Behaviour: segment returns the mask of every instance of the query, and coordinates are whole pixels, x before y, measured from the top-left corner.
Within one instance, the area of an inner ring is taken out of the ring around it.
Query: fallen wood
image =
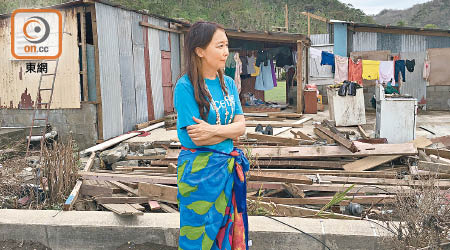
[[[250,205],[254,203],[260,208],[264,209],[268,212],[273,215],[279,216],[296,217],[315,217],[319,210],[305,208],[287,205],[277,204],[264,202],[260,201],[256,201],[248,200]],[[361,218],[357,217],[340,214],[326,212],[322,212],[320,217],[338,219],[347,219],[358,220]]]
[[[450,147],[450,135],[446,135],[448,136],[444,136],[433,138],[430,140],[434,143],[441,143],[446,147]]]
[[[150,199],[147,197],[128,197],[114,196],[112,197],[95,197],[94,199],[97,203],[102,204],[126,204],[124,203],[133,204],[142,204],[147,203]]]
[[[314,159],[326,157],[361,157],[377,155],[417,155],[417,150],[413,143],[393,144],[367,144],[358,142],[354,142],[360,150],[359,152],[352,153],[342,146],[319,146],[297,147],[256,147],[251,150],[252,157],[262,160],[267,159]],[[179,149],[168,149],[166,157],[168,159],[177,159],[180,151]]]
[[[424,170],[441,173],[445,173],[450,174],[450,164],[434,163],[433,162],[419,161],[418,164],[418,168],[422,170]]]
[[[267,135],[256,133],[252,133],[250,132],[246,134],[246,135],[248,139],[255,139],[263,141],[274,142],[279,143],[284,145],[293,146],[297,146],[300,144],[300,140],[295,139],[291,138],[280,137],[271,135]]]
[[[286,120],[283,118],[276,118],[260,117],[245,117],[246,121],[265,121],[263,122],[272,121],[274,122],[275,121],[282,122]]]
[[[274,136],[275,136],[282,133],[287,131],[293,128],[294,127],[288,126],[284,127],[283,126],[280,130],[275,133],[274,132]],[[308,118],[304,118],[293,123],[295,125],[302,124],[310,120],[312,120],[312,117],[306,117]]]
[[[82,184],[82,180],[78,180],[75,185],[75,186],[69,196],[66,200],[63,207],[64,211],[69,211],[72,209],[73,205],[76,201],[79,195],[80,189]]]
[[[144,207],[139,204],[128,204],[130,205],[134,208],[139,211],[144,211],[145,209],[145,207]]]
[[[333,183],[341,183],[350,184],[357,183],[355,184],[378,185],[385,185],[406,186],[419,186],[428,185],[427,181],[417,180],[411,180],[389,179],[373,178],[351,177],[327,176],[321,176],[322,181],[329,181]],[[450,180],[436,180],[435,187],[446,188],[450,188]]]
[[[131,205],[129,204],[102,204],[102,206],[111,211],[119,215],[143,215],[143,212],[136,209]]]
[[[358,125],[358,129],[363,139],[369,139],[370,137],[367,133],[362,127],[361,125]]]
[[[177,184],[177,178],[175,177],[156,176],[140,175],[118,174],[103,173],[85,172],[79,172],[81,177],[86,180],[92,180],[113,181],[136,182],[154,183],[163,184]]]
[[[290,131],[294,136],[304,140],[314,141],[314,139],[309,136],[305,134],[300,131]]]
[[[269,113],[268,116],[270,117],[274,117],[291,118],[296,119],[297,117],[297,119],[302,117],[302,115],[301,114],[293,113],[279,112],[281,113]]]
[[[91,183],[96,181],[87,180],[83,180],[80,191],[81,196],[82,195],[95,196],[112,196],[113,193],[117,193],[121,191],[119,188],[114,188],[107,186]]]
[[[265,127],[269,125],[274,128],[288,127],[297,128],[302,128],[303,124],[284,123],[269,123],[265,122],[267,123],[246,123],[246,127],[257,127],[255,126],[260,125],[264,127]]]
[[[446,164],[450,164],[450,159],[448,159],[434,155],[429,155],[429,156],[431,160],[432,161],[437,163]]]
[[[327,144],[335,144],[335,141],[329,136],[324,133],[318,129],[317,128],[313,128],[314,133],[320,138],[327,141]]]
[[[303,198],[305,197],[305,193],[299,188],[294,184],[290,183],[283,183],[282,185],[284,188],[292,197],[297,198]]]
[[[368,170],[380,165],[391,161],[396,159],[400,157],[400,155],[397,155],[393,156],[371,156],[343,165],[343,168],[347,171],[363,171]]]
[[[333,132],[330,129],[318,124],[316,124],[315,127],[325,134],[330,137],[334,140],[339,144],[343,146],[349,150],[354,153],[359,151],[359,150],[353,142],[345,138],[340,136],[340,135]]]
[[[431,155],[431,154],[436,155],[440,157],[444,157],[445,158],[450,159],[450,150],[440,149],[435,149],[425,148],[424,150],[426,154]]]
[[[145,196],[150,198],[153,200],[161,201],[169,203],[176,204],[178,203],[177,198],[177,187],[170,186],[157,184],[143,183],[139,183],[138,188],[138,192],[140,196]]]
[[[171,207],[163,203],[158,204],[160,205],[161,209],[167,213],[179,213],[179,211],[178,211],[175,209],[174,209]]]
[[[108,140],[104,142],[89,148],[83,151],[83,153],[87,153],[92,152],[101,151],[113,146],[121,142],[136,136],[140,134],[140,132],[148,132],[150,131],[161,127],[164,126],[164,122],[161,122],[154,124],[146,128],[138,130],[138,132],[129,133],[121,135],[112,139]]]
[[[173,163],[169,163],[168,167],[166,172],[170,174],[177,174],[177,165]]]
[[[361,177],[382,178],[390,178],[390,179],[399,177],[397,171],[352,171],[330,170],[325,170],[303,169],[259,169],[257,170],[252,170],[249,172],[255,171],[268,172],[291,173],[295,173],[305,175],[325,175],[346,176]]]
[[[298,174],[273,173],[267,172],[250,172],[248,175],[249,180],[255,181],[282,182],[291,183],[308,184],[312,184],[313,182],[311,179],[305,176]]]
[[[305,161],[295,160],[291,161],[285,160],[258,160],[253,162],[256,164],[254,165],[258,166],[262,166],[267,167],[265,166],[276,167],[288,167],[286,166],[293,167],[311,168],[336,169],[343,169],[343,165],[347,163],[346,161]]]
[[[165,118],[160,118],[160,119],[149,121],[142,123],[137,124],[135,125],[135,129],[138,130],[142,129],[154,124],[164,121]]]
[[[272,202],[277,204],[292,205],[326,205],[333,199],[332,195],[327,197],[317,197],[295,198],[289,198],[267,197],[248,197],[248,199],[259,200],[265,202]],[[370,195],[368,196],[347,196],[346,199],[337,204],[340,205],[348,205],[350,202],[362,204],[391,204],[395,202],[395,195]]]
[[[139,196],[139,195],[137,190],[130,187],[117,181],[108,181],[112,184],[120,188],[125,191],[135,195],[138,196]]]
[[[96,155],[95,152],[92,152],[83,170],[84,171],[88,172],[88,170],[89,172],[94,162],[95,156]]]

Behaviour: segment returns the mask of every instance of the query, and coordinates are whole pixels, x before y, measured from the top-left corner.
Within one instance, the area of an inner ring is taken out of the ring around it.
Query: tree
[[[403,27],[406,26],[406,22],[402,20],[401,20],[397,22],[397,26]]]
[[[426,24],[424,27],[424,28],[429,29],[438,29],[439,27],[435,24]]]

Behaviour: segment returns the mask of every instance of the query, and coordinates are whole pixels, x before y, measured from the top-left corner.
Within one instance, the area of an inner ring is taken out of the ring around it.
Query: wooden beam
[[[317,197],[295,198],[288,198],[266,197],[248,197],[248,199],[259,200],[265,202],[272,202],[277,204],[294,205],[326,205],[333,199],[332,195],[327,197]],[[350,202],[362,204],[391,204],[395,202],[395,195],[370,195],[368,196],[351,196],[345,197],[348,199],[343,201],[337,204],[340,205],[348,205]]]
[[[175,177],[156,176],[140,175],[118,174],[103,173],[85,172],[79,172],[81,177],[86,180],[94,180],[113,181],[136,182],[154,183],[163,184],[177,184],[177,178]]]
[[[79,195],[80,187],[81,189],[82,181],[80,180],[78,180],[74,188],[67,199],[66,200],[63,207],[64,211],[69,211],[72,209],[73,205],[76,201]]]
[[[248,134],[247,132],[247,138],[250,139],[255,139],[263,141],[280,143],[281,144],[291,146],[297,146],[300,144],[300,140],[292,138],[288,138],[276,136],[261,134],[257,133],[253,133],[249,132]]]
[[[406,186],[417,186],[428,185],[427,181],[417,180],[390,179],[376,178],[351,177],[330,176],[321,176],[321,181],[329,181],[333,183],[339,183],[350,184],[357,183],[355,184],[378,185],[385,185]],[[450,180],[440,180],[436,182],[436,187],[445,188],[450,188]]]
[[[143,215],[143,212],[136,209],[136,208],[129,204],[102,204],[102,206],[111,211],[119,215]]]
[[[324,175],[345,176],[361,177],[380,178],[389,178],[391,179],[399,177],[397,171],[348,171],[336,170],[332,170],[300,169],[275,169],[260,169],[251,171],[251,172],[256,171],[265,172],[288,173],[293,173],[305,175]]]
[[[418,164],[418,168],[422,170],[425,170],[433,172],[444,173],[450,174],[450,164],[434,163],[433,162],[419,161]]]
[[[325,134],[330,137],[334,140],[339,144],[343,146],[349,150],[353,153],[358,152],[359,150],[353,142],[331,131],[330,129],[319,124],[316,124],[315,127]]]
[[[135,195],[138,196],[139,196],[138,192],[137,190],[130,187],[124,184],[117,181],[108,181],[112,184],[120,188],[125,191]]]
[[[293,167],[312,168],[327,169],[343,169],[342,166],[347,162],[343,161],[344,162],[336,161],[305,161],[295,160],[291,161],[287,160],[257,160],[256,162],[255,160],[255,165],[259,166],[263,166],[268,167],[266,166],[277,167],[288,167],[286,166]]]
[[[374,32],[378,33],[399,34],[415,35],[424,36],[439,36],[450,37],[450,33],[442,31],[436,31],[414,30],[410,30],[397,28],[367,27],[353,27],[349,25],[349,28],[347,28],[356,32]]]
[[[297,70],[296,68],[297,76],[297,108],[296,112],[300,114],[304,113],[303,112],[303,52],[304,46],[303,42],[299,41],[297,43],[297,59],[298,57],[297,64]]]
[[[163,155],[159,155],[145,156],[129,155],[128,154],[125,158],[125,160],[160,160],[165,158],[165,156]]]
[[[433,149],[425,148],[424,150],[426,154],[431,155],[436,155],[440,157],[444,157],[445,158],[450,159],[450,150],[440,149]]]
[[[253,171],[248,174],[249,180],[254,181],[258,181],[279,182],[292,183],[305,184],[311,184],[313,183],[312,179],[300,174],[275,173],[271,172],[259,172]]]
[[[144,196],[148,197],[152,200],[162,201],[165,202],[173,204],[177,204],[177,187],[170,186],[158,184],[143,183],[139,183],[138,188],[138,192],[140,196]]]
[[[301,139],[306,140],[315,141],[315,140],[307,135],[300,131],[289,131],[293,134],[295,135],[293,136],[297,136]]]
[[[342,146],[319,146],[297,147],[256,147],[251,150],[252,156],[260,160],[269,159],[314,159],[326,157],[361,157],[377,155],[417,155],[417,150],[413,143],[393,144],[369,144],[357,142],[353,142],[361,150],[358,152],[352,153]],[[168,149],[166,156],[167,159],[177,159],[180,151],[179,149]]]
[[[84,6],[80,7],[79,7],[80,21],[80,25],[81,31],[80,29],[81,37],[81,48],[82,54],[81,52],[82,69],[83,73],[82,77],[83,85],[82,83],[83,89],[83,101],[88,101],[88,85],[87,64],[87,56],[86,35],[86,20],[85,16],[86,10]]]
[[[122,204],[129,203],[127,204],[133,203],[142,204],[147,203],[150,199],[147,197],[125,197],[115,196],[113,197],[95,197],[94,199],[97,203],[102,204],[109,204],[107,203],[114,204]]]
[[[271,32],[266,33],[246,32],[241,32],[228,29],[226,29],[226,33],[228,38],[235,38],[235,39],[259,41],[274,42],[283,43],[294,44],[298,41],[306,42],[309,41],[307,37],[308,36],[297,34],[283,34],[278,33],[274,35],[273,36]]]
[[[301,12],[300,14],[310,17],[323,22],[328,23],[329,21],[328,19],[314,14],[307,12]]]
[[[143,123],[140,123],[135,125],[135,129],[138,130],[142,129],[154,124],[161,122],[165,120],[165,118],[160,118],[160,119],[148,121]]]
[[[391,161],[396,159],[400,157],[400,155],[396,155],[392,156],[370,156],[344,165],[343,168],[347,171],[363,171],[368,170],[380,165]]]
[[[178,213],[180,212],[165,204],[161,203],[159,204],[161,208],[161,209],[167,213]]]
[[[327,141],[327,144],[335,144],[335,141],[329,136],[324,133],[318,129],[317,128],[313,128],[314,133],[320,138]]]
[[[94,161],[96,154],[95,152],[92,152],[83,170],[83,171],[88,172],[89,172],[94,162]]]
[[[151,24],[147,22],[141,21],[140,20],[139,25],[146,27],[155,29],[163,31],[171,32],[180,34],[184,32],[178,30],[162,27]]]
[[[104,139],[103,134],[103,116],[101,88],[100,72],[99,55],[98,36],[97,27],[96,14],[95,5],[91,5],[93,6],[88,7],[91,13],[91,17],[93,37],[95,60],[95,70],[96,92],[97,109],[98,133],[98,137],[99,141]]]
[[[276,123],[271,123],[265,122],[267,123],[261,122],[263,123],[246,123],[246,127],[255,127],[260,124],[261,126],[265,127],[269,125],[273,127],[274,128],[288,127],[297,128],[303,128],[303,124],[298,124]]]
[[[358,129],[360,133],[364,140],[365,139],[369,139],[370,137],[362,127],[361,125],[358,125]]]

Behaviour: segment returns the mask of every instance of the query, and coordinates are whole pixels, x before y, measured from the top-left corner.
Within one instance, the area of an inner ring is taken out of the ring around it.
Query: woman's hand
[[[188,134],[194,143],[201,143],[201,142],[211,138],[217,136],[218,132],[218,126],[209,124],[203,120],[193,117],[193,120],[199,124],[188,126],[187,129]]]

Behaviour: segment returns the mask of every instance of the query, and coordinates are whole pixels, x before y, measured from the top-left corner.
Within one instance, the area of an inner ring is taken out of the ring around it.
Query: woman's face
[[[228,47],[228,40],[224,30],[220,29],[217,29],[214,34],[210,43],[205,49],[199,48],[196,49],[197,55],[201,58],[203,66],[213,69],[215,71],[225,68],[225,63],[229,54]]]

